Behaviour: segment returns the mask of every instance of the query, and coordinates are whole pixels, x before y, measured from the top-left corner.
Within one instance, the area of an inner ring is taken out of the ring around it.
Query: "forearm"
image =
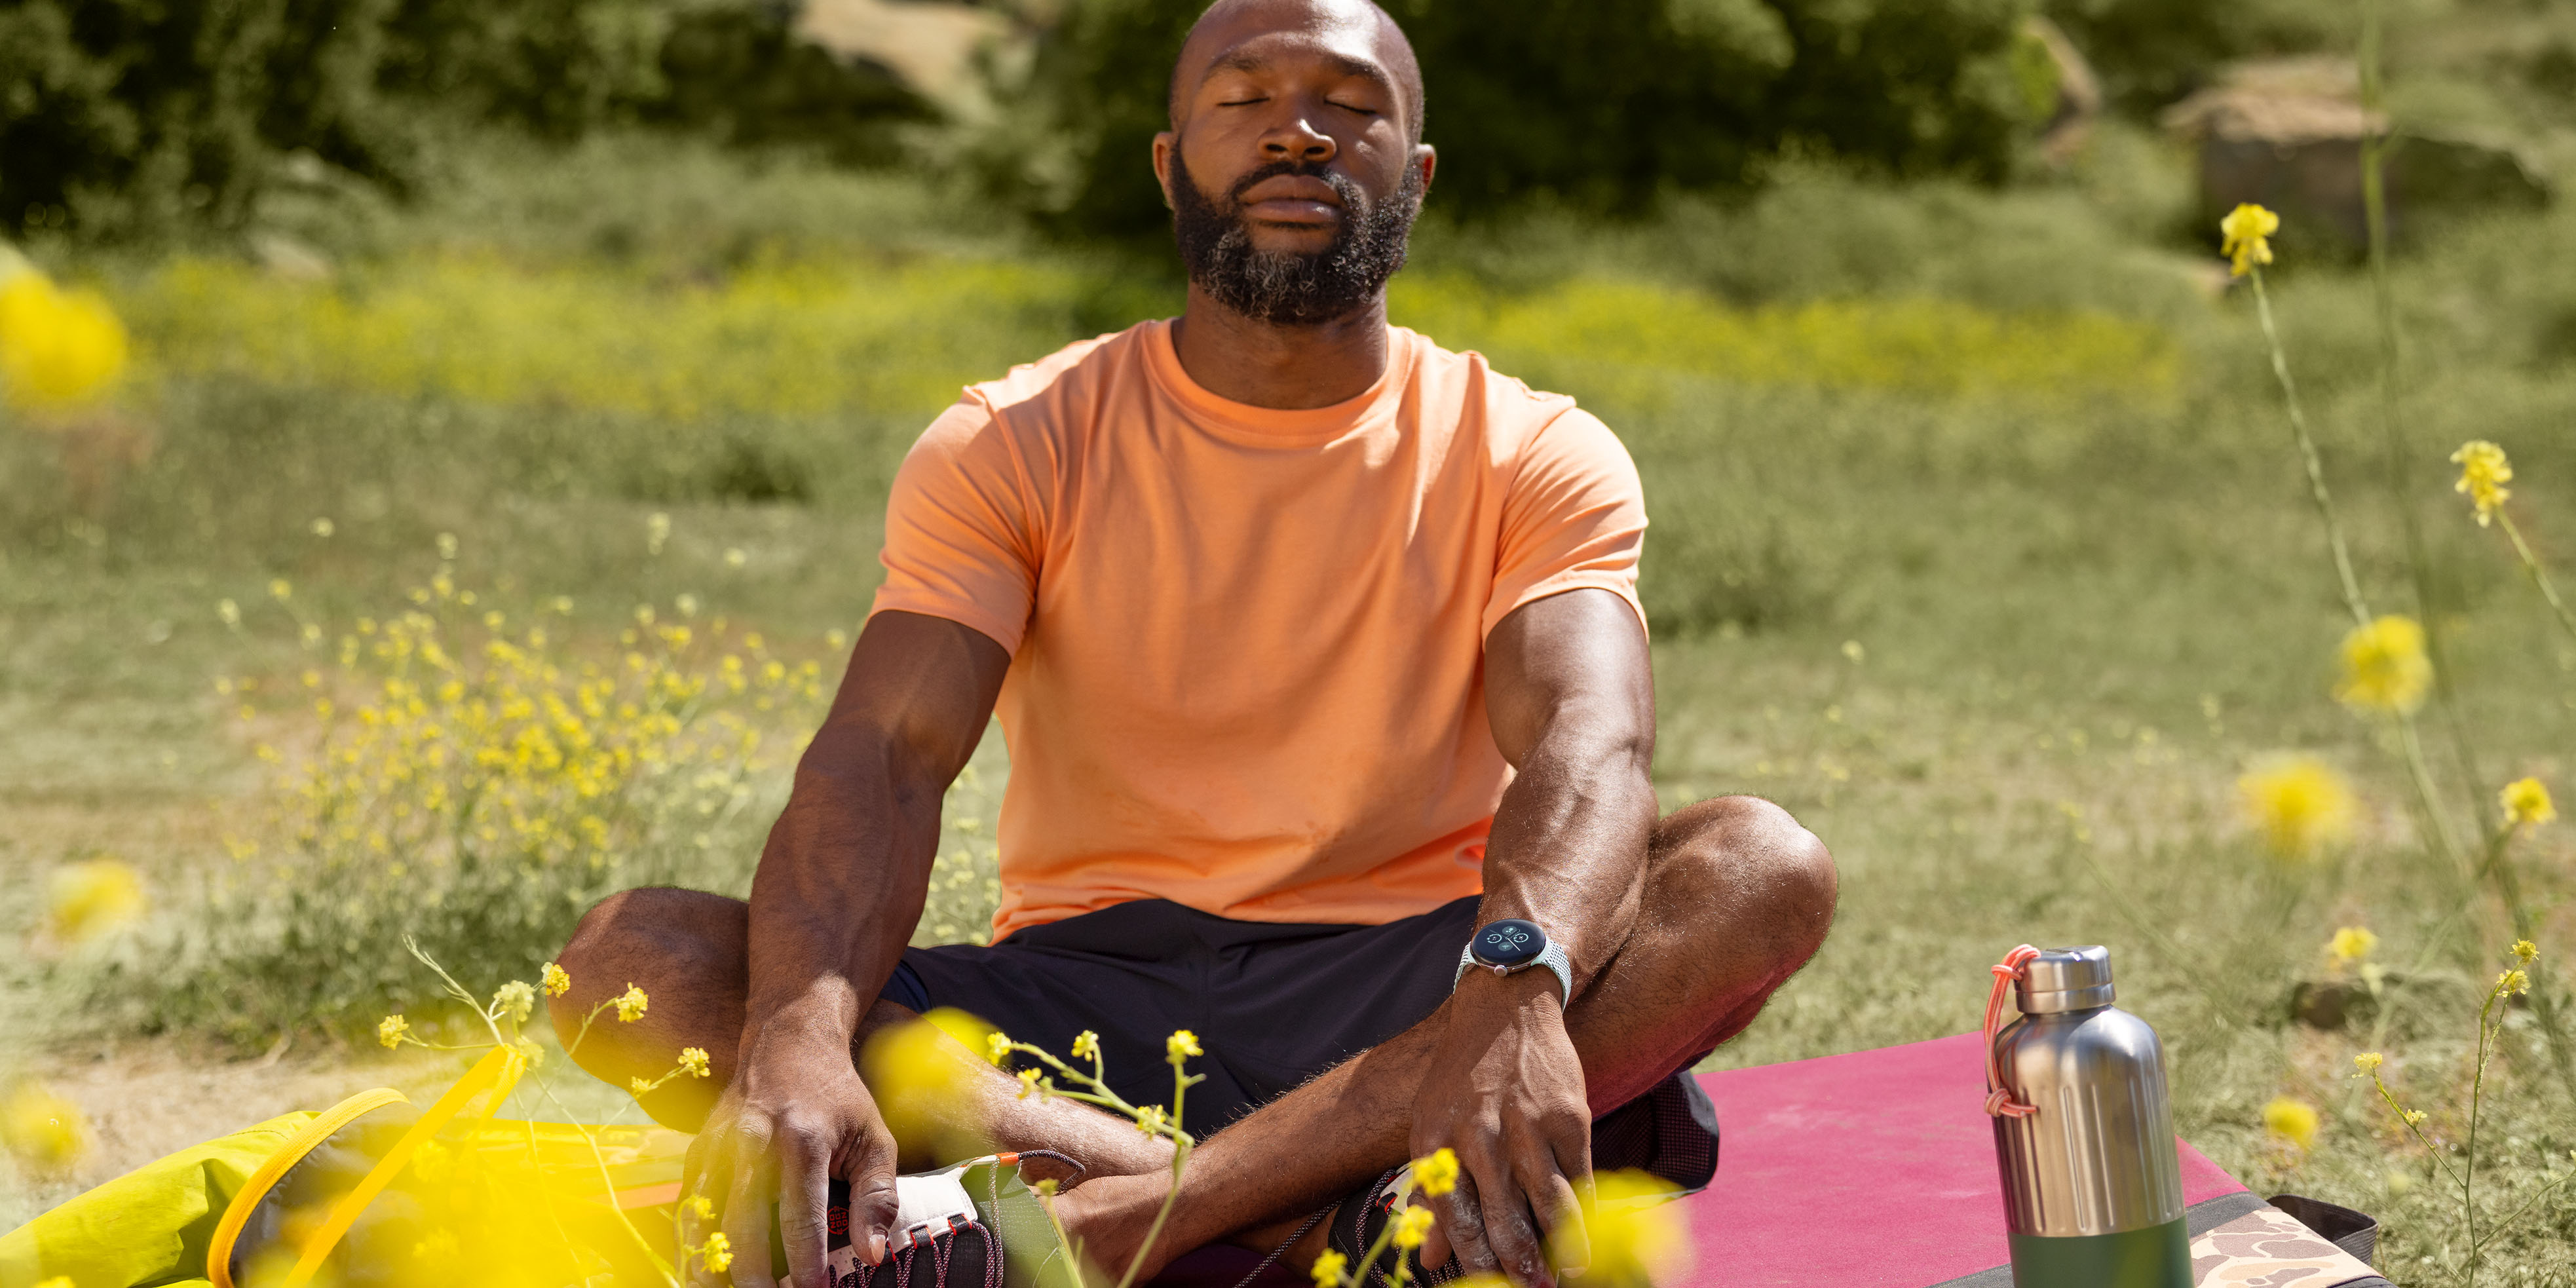
[[[1613,713],[1572,709],[1560,712],[1539,732],[1497,809],[1485,861],[1480,923],[1518,917],[1537,922],[1570,957],[1578,990],[1590,982],[1629,935],[1642,899],[1647,847],[1658,812],[1651,779],[1652,733]]]
[[[885,733],[863,727],[827,724],[804,755],[788,805],[770,835],[754,880],[750,902],[749,991],[743,1040],[746,1052],[763,1039],[807,1040],[846,1048],[862,1017],[896,965],[922,910],[936,845],[945,775]]]

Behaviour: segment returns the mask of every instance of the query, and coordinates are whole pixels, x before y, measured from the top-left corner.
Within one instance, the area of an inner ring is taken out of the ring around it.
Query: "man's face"
[[[1192,281],[1226,307],[1265,323],[1314,324],[1345,316],[1372,301],[1404,259],[1405,241],[1432,166],[1430,149],[1413,142],[1411,114],[1417,110],[1397,76],[1412,71],[1400,37],[1373,9],[1285,0],[1256,0],[1210,16],[1192,36],[1176,74],[1175,129],[1158,137],[1154,156],[1174,212],[1176,240]]]

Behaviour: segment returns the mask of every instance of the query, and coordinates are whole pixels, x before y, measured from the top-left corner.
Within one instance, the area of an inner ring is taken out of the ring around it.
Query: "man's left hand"
[[[1580,1196],[1591,1190],[1590,1113],[1581,1062],[1565,1028],[1558,981],[1551,971],[1529,970],[1502,977],[1471,969],[1448,1005],[1447,1021],[1417,1101],[1412,1136],[1412,1156],[1425,1157],[1444,1145],[1454,1150],[1462,1167],[1457,1187],[1433,1201],[1440,1234],[1468,1273],[1501,1273],[1521,1288],[1554,1288],[1553,1265],[1578,1273],[1590,1258]]]

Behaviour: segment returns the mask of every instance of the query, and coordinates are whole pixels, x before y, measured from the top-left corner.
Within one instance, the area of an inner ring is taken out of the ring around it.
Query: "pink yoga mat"
[[[1721,1138],[1719,1168],[1708,1190],[1680,1201],[1695,1237],[1696,1265],[1663,1288],[1704,1285],[1732,1288],[1925,1288],[2004,1265],[2009,1259],[2000,1182],[1987,1115],[1980,1033],[1802,1061],[1698,1075],[1717,1109]],[[1260,1258],[1237,1249],[1213,1248],[1190,1254],[1157,1281],[1164,1288],[1231,1288]],[[2245,1187],[2184,1142],[2179,1144],[2186,1205],[2242,1191]],[[1261,1288],[1302,1288],[1302,1279],[1277,1270],[1261,1279]]]
[[[1710,1189],[1684,1201],[1698,1251],[1692,1284],[1921,1288],[2004,1264],[2009,1258],[2000,1183],[1985,1100],[1981,1034],[1967,1035],[1802,1061],[1699,1075],[1717,1110],[1721,1136],[1720,1165]],[[2246,1188],[2185,1142],[2180,1151],[2186,1205]]]

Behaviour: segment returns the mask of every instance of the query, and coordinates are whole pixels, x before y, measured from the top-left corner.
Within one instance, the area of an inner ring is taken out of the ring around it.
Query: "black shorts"
[[[1098,1033],[1111,1086],[1132,1104],[1169,1104],[1173,1087],[1164,1042],[1175,1029],[1195,1032],[1206,1054],[1188,1065],[1208,1079],[1187,1092],[1184,1126],[1201,1138],[1428,1017],[1451,993],[1459,957],[1474,927],[1479,900],[1468,896],[1424,914],[1380,925],[1259,923],[1225,919],[1162,900],[1135,901],[1019,931],[998,944],[909,948],[881,996],[914,1010],[960,1008],[1072,1064],[1071,1041],[1084,1029]],[[1599,1119],[1594,1126],[1594,1168],[1644,1167],[1692,1191],[1704,1186],[1715,1170],[1717,1143],[1714,1110],[1686,1070],[1696,1057],[1637,1100]]]

